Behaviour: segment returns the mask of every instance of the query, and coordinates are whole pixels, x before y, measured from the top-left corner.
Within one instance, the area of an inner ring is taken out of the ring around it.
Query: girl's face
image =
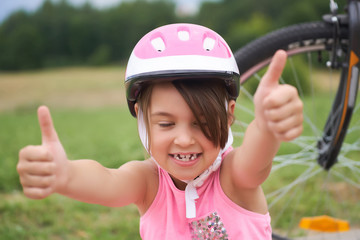
[[[191,110],[181,95],[171,83],[156,84],[152,91],[149,113],[150,140],[151,144],[150,148],[152,155],[161,167],[174,177],[183,180],[191,180],[197,177],[213,163],[220,151],[220,147],[216,147],[209,139],[207,139],[201,130]],[[205,121],[200,124],[206,124]]]

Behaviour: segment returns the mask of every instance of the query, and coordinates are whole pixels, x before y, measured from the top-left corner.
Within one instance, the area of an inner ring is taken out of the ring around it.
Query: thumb
[[[274,55],[267,71],[263,77],[260,83],[261,88],[262,87],[273,87],[278,85],[279,84],[279,80],[286,64],[287,57],[287,53],[283,50],[278,50]]]
[[[59,141],[58,136],[54,127],[49,109],[45,106],[40,106],[38,109],[38,118],[42,136],[42,143],[43,145],[51,142],[55,142]]]

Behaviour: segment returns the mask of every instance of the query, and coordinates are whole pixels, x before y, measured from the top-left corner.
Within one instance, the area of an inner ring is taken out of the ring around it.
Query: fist
[[[274,56],[268,70],[262,79],[254,96],[255,112],[255,119],[260,129],[271,133],[280,141],[290,141],[299,136],[302,132],[303,128],[302,124],[303,120],[303,104],[300,99],[296,88],[290,85],[283,84],[279,84],[279,80],[286,63],[286,52],[279,50]]]
[[[19,174],[21,185],[22,183],[24,194],[28,197],[34,199],[42,199],[57,191],[57,189],[66,181],[66,173],[67,159],[66,154],[55,130],[52,121],[50,113],[47,107],[42,106],[38,110],[38,116],[42,137],[42,145],[36,146],[27,146],[19,151],[19,160],[17,166],[17,170]]]

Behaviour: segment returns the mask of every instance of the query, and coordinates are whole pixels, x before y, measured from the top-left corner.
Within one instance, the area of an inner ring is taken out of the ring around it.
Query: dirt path
[[[84,67],[82,68],[66,68],[47,70],[29,72],[9,73],[0,73],[0,112],[12,110],[19,108],[25,108],[37,106],[43,104],[59,108],[75,108],[80,107],[85,108],[89,108],[118,105],[122,105],[126,103],[125,94],[123,86],[124,72],[123,68],[119,67],[92,68]]]

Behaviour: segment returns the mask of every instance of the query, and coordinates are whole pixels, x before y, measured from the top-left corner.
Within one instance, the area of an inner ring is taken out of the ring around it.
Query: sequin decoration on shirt
[[[221,219],[218,215],[216,211],[208,216],[202,219],[195,221],[191,222],[190,224],[192,236],[192,240],[203,240],[207,239],[216,240],[228,240],[228,235],[226,230]]]

